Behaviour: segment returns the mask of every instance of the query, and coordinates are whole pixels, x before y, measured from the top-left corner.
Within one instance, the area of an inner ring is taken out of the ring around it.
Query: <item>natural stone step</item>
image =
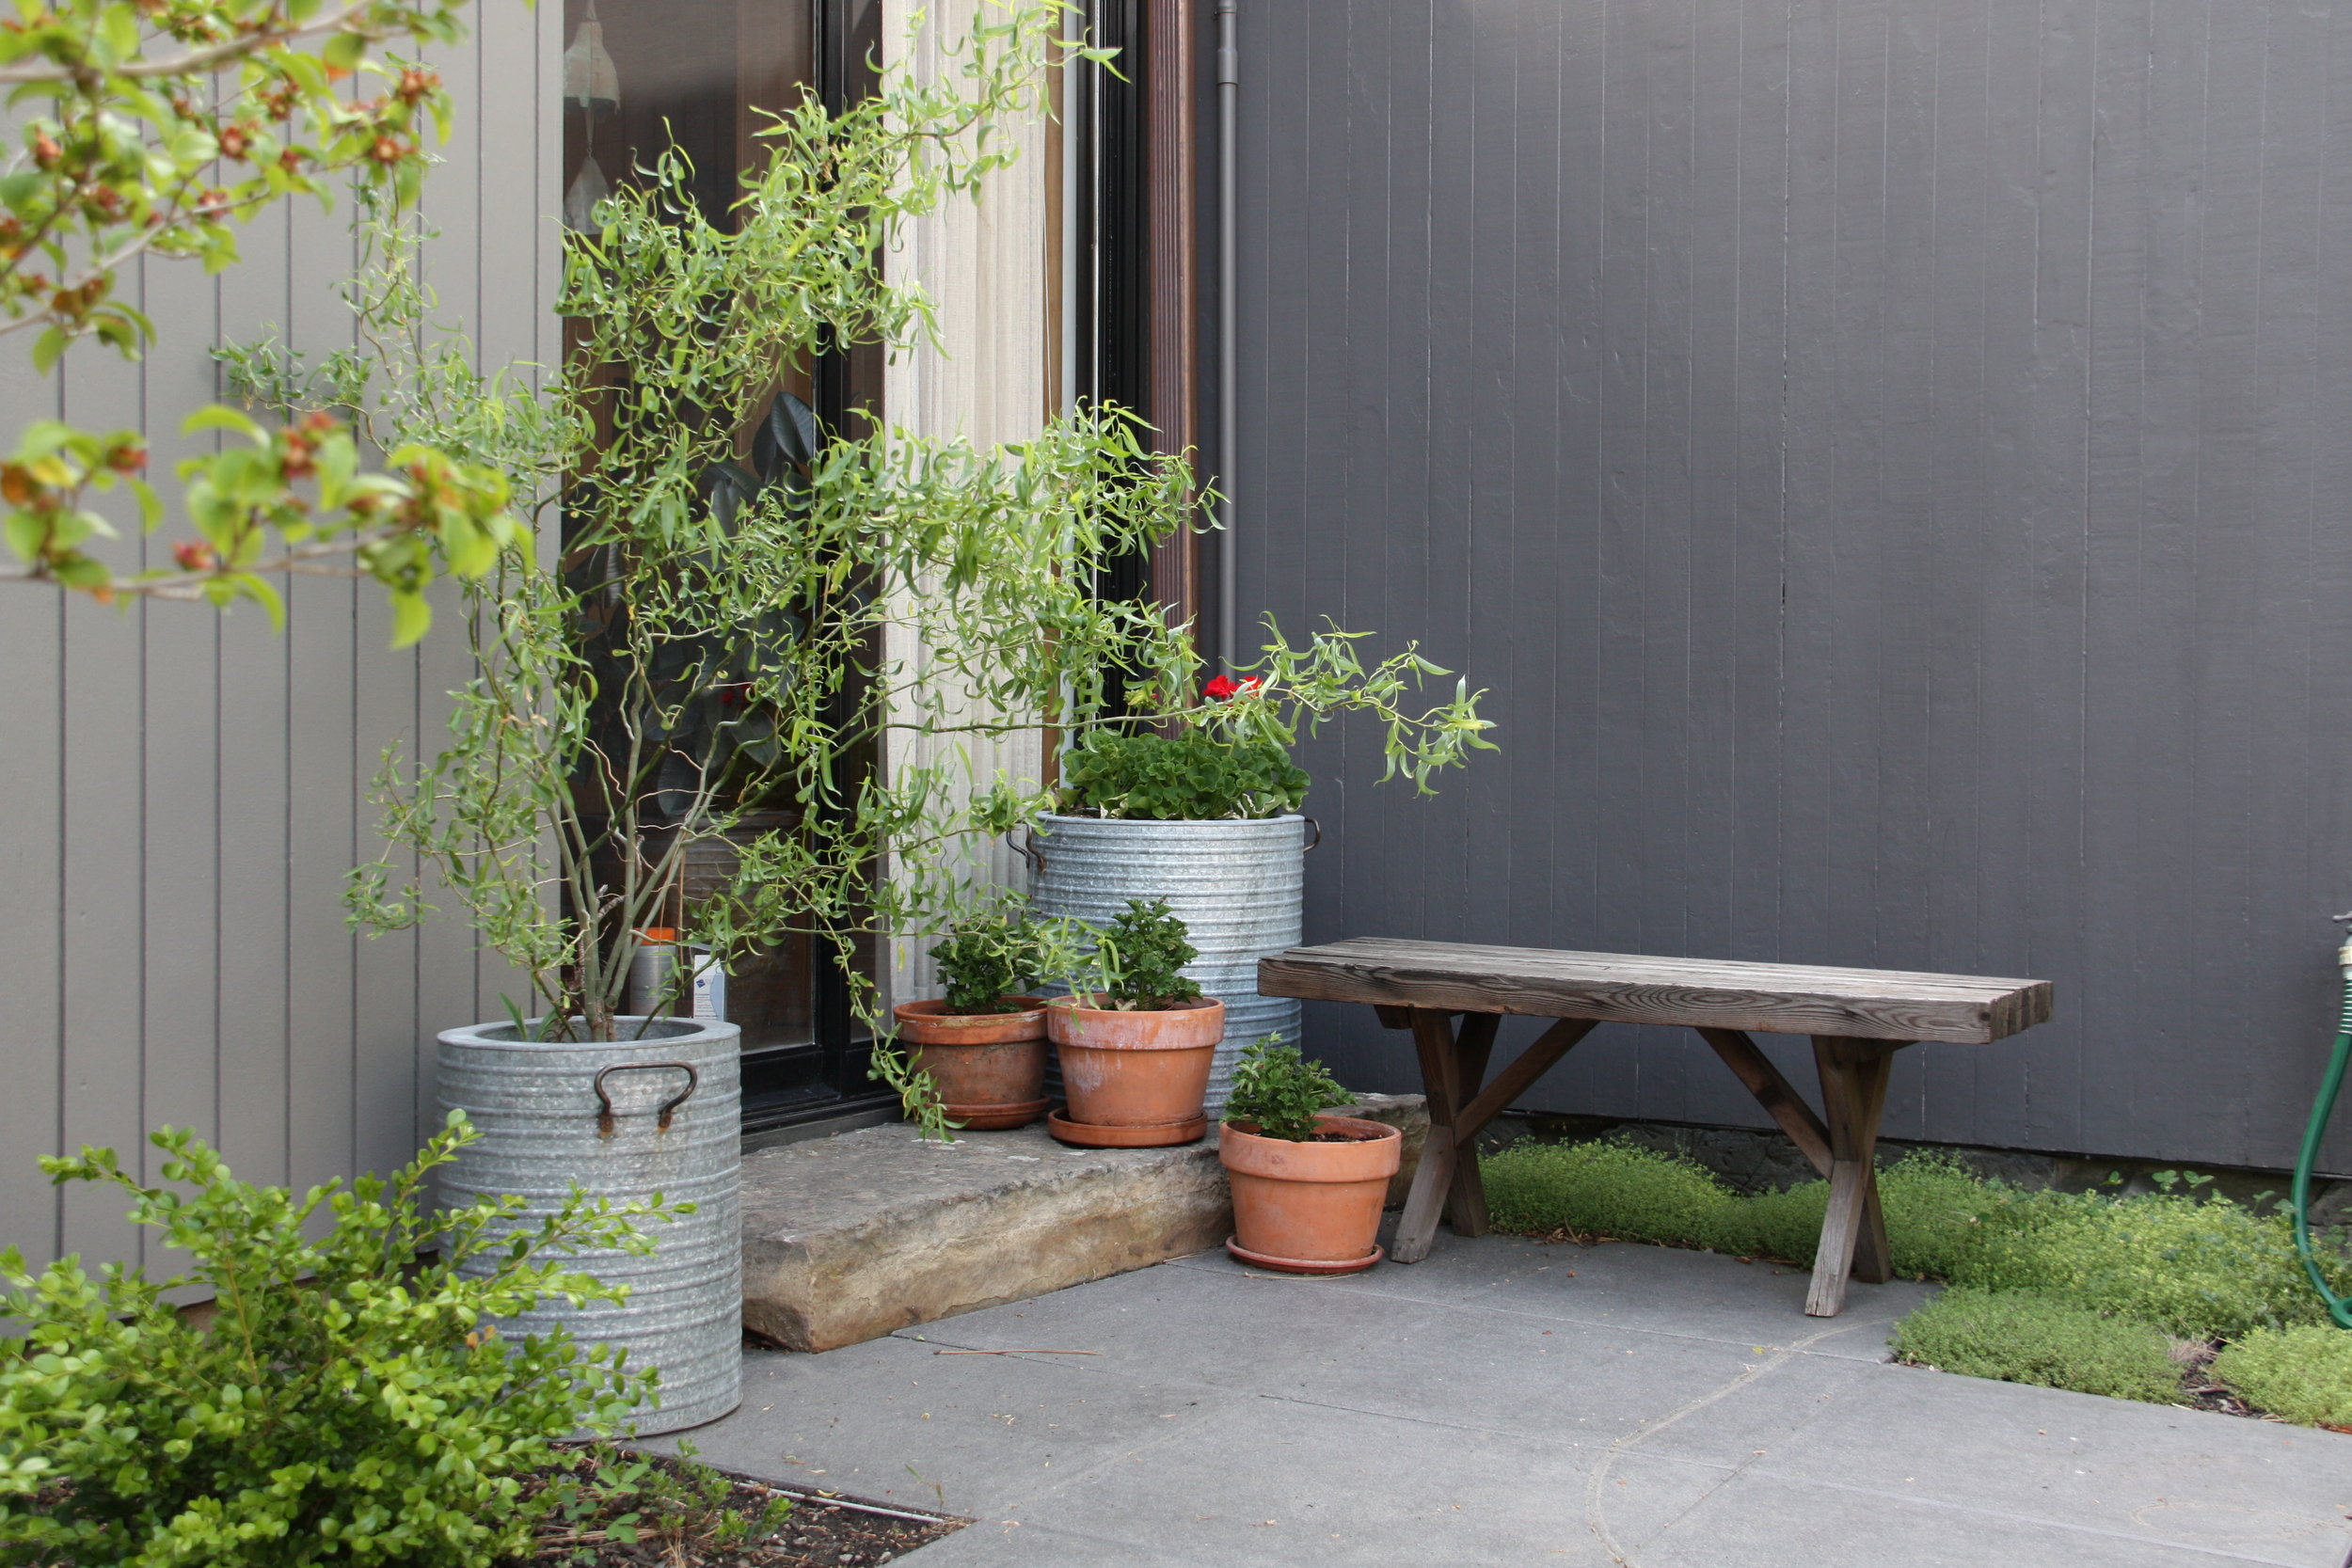
[[[1231,1232],[1231,1204],[1214,1132],[1195,1145],[1161,1149],[1079,1149],[1056,1143],[1041,1124],[1009,1132],[963,1132],[948,1146],[922,1140],[911,1125],[894,1124],[754,1151],[743,1163],[745,1327],[792,1350],[819,1351],[880,1337],[901,1327],[1042,1293],[1220,1245]],[[1369,1097],[1348,1113],[1399,1126],[1405,1134],[1405,1165],[1391,1188],[1391,1203],[1401,1203],[1428,1126],[1422,1098]]]

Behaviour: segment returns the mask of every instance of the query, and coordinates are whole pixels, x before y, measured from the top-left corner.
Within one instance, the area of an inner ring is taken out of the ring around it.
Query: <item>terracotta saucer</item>
[[[1087,1124],[1071,1121],[1057,1111],[1047,1115],[1048,1132],[1059,1141],[1087,1147],[1116,1148],[1168,1147],[1196,1142],[1205,1134],[1209,1119],[1203,1115],[1180,1122],[1126,1126]]]
[[[1053,1103],[1049,1100],[1041,1099],[1031,1102],[976,1105],[945,1104],[942,1108],[948,1119],[961,1123],[966,1130],[979,1131],[1019,1128],[1030,1124]]]
[[[1385,1256],[1384,1249],[1376,1243],[1369,1255],[1356,1259],[1333,1260],[1295,1259],[1256,1253],[1241,1246],[1235,1239],[1230,1237],[1225,1245],[1229,1253],[1238,1260],[1275,1271],[1305,1275],[1336,1275],[1361,1272],[1378,1263]]]

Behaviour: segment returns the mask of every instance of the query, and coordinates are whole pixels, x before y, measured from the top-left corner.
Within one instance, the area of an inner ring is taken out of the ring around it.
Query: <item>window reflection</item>
[[[737,194],[737,174],[755,161],[762,115],[788,110],[814,78],[814,17],[809,0],[565,0],[564,218],[571,228],[587,228],[596,199],[674,146],[691,163],[694,199],[712,222],[723,222]]]

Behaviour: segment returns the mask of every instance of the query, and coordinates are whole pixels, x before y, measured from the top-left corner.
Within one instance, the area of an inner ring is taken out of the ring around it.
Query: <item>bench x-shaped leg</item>
[[[1909,1042],[1815,1036],[1816,1061],[1828,1119],[1825,1125],[1744,1032],[1701,1027],[1701,1034],[1832,1186],[1806,1311],[1813,1316],[1835,1316],[1841,1307],[1849,1277],[1878,1284],[1893,1277],[1874,1170],[1875,1143],[1894,1052]]]
[[[1592,1020],[1560,1020],[1482,1089],[1481,1085],[1500,1019],[1497,1014],[1468,1014],[1457,1037],[1448,1012],[1414,1007],[1409,1016],[1423,1082],[1431,1125],[1389,1257],[1397,1263],[1422,1261],[1431,1247],[1441,1208],[1458,1234],[1472,1236],[1487,1233],[1488,1219],[1476,1149],[1477,1133],[1594,1027]]]
[[[1814,1044],[1828,1128],[1832,1163],[1829,1177],[1831,1188],[1805,1310],[1810,1316],[1835,1316],[1843,1306],[1849,1275],[1874,1284],[1893,1277],[1875,1176],[1875,1148],[1894,1053],[1908,1041],[1815,1036]]]

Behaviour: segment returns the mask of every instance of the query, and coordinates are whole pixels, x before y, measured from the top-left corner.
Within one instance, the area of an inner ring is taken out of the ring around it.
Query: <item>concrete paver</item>
[[[1621,1244],[1590,1248],[1444,1235],[1428,1261],[1331,1281],[1270,1277],[1213,1253],[939,1322],[826,1354],[753,1354],[741,1411],[690,1436],[711,1462],[756,1475],[972,1516],[977,1524],[904,1560],[926,1568],[1434,1566],[1639,1563],[1644,1568],[1814,1568],[1998,1564],[2003,1568],[2216,1568],[2229,1562],[2344,1568],[2352,1546],[2352,1436],[1933,1373],[1883,1362],[1886,1327],[1926,1293],[1920,1286],[1856,1287],[1846,1315],[1829,1323],[1802,1316],[1804,1276],[1709,1255]]]

